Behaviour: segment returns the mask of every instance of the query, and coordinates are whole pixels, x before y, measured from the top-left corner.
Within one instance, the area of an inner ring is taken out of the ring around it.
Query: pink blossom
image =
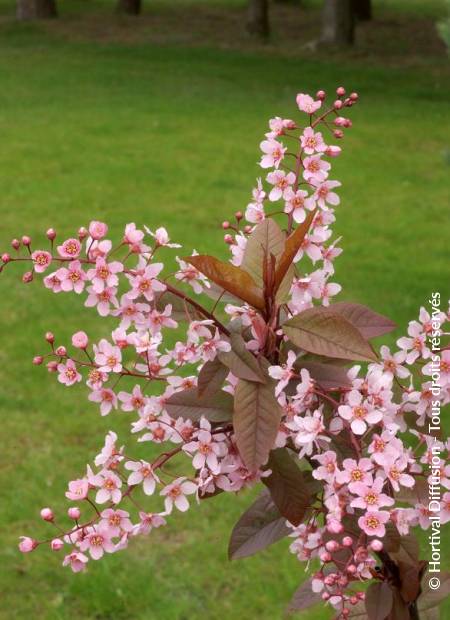
[[[112,553],[116,550],[114,544],[111,540],[111,535],[109,529],[104,526],[91,526],[79,546],[82,552],[89,551],[92,559],[97,560],[101,558],[106,550],[107,553]]]
[[[382,492],[385,481],[378,477],[371,483],[355,482],[353,483],[351,492],[358,497],[351,502],[351,507],[365,509],[370,511],[377,510],[381,507],[386,506],[392,506],[395,500]]]
[[[34,270],[38,273],[42,273],[48,268],[52,261],[52,257],[50,253],[46,251],[42,250],[36,250],[30,255],[33,260],[34,264]]]
[[[231,346],[229,342],[222,340],[217,329],[213,337],[203,341],[200,346],[199,350],[201,357],[204,361],[212,361],[216,356],[217,352],[227,352],[231,350]]]
[[[373,464],[369,458],[362,458],[358,461],[351,459],[345,459],[342,464],[343,466],[343,470],[338,472],[336,476],[336,481],[340,484],[348,484],[349,490],[353,493],[354,484],[359,483],[368,484],[372,481],[372,477],[370,473],[373,469]]]
[[[142,243],[144,236],[144,232],[136,228],[136,225],[133,223],[126,224],[123,242],[131,246],[132,251],[137,252],[142,252],[148,250],[147,246],[144,246]]]
[[[197,485],[183,477],[179,477],[173,482],[163,488],[160,494],[165,497],[164,503],[166,513],[169,514],[172,512],[174,506],[179,510],[183,512],[187,511],[189,507],[189,503],[186,496],[196,493],[197,489]]]
[[[276,117],[269,120],[269,124],[270,132],[266,133],[266,137],[271,138],[275,138],[284,134],[286,130],[293,130],[296,128],[296,124],[293,120],[289,119],[283,119],[279,117]]]
[[[67,386],[71,386],[78,382],[80,382],[82,378],[81,374],[77,370],[76,364],[72,359],[68,359],[65,363],[59,363],[57,367],[58,373],[58,381],[63,384]]]
[[[359,391],[353,390],[347,395],[347,405],[341,405],[338,409],[338,414],[345,420],[349,421],[352,431],[358,435],[363,435],[367,429],[367,424],[373,425],[379,422],[383,416],[382,412],[372,408],[370,404],[364,401],[362,396]]]
[[[88,470],[88,478],[89,484],[99,489],[96,494],[95,502],[99,504],[102,504],[108,501],[111,501],[116,504],[120,502],[122,495],[120,489],[122,485],[122,482],[118,475],[111,471],[107,470],[102,470],[99,474],[94,474]]]
[[[154,308],[147,316],[146,324],[149,328],[153,334],[158,334],[162,328],[175,329],[178,327],[178,323],[171,318],[172,310],[172,306],[169,304],[165,306],[163,311],[161,312]]]
[[[200,428],[196,435],[194,440],[184,445],[182,450],[194,456],[192,462],[193,467],[198,470],[206,466],[215,474],[219,473],[220,469],[218,459],[219,456],[224,456],[223,443],[211,434],[211,426],[207,420],[202,417],[200,424]]]
[[[340,203],[340,199],[338,195],[334,192],[332,190],[337,187],[341,187],[341,183],[337,181],[333,181],[329,180],[316,182],[314,178],[311,179],[311,184],[315,186],[316,188],[312,196],[314,200],[321,209],[328,209],[327,204],[334,206],[336,206]]]
[[[176,259],[179,265],[179,270],[175,273],[175,278],[180,281],[185,282],[191,286],[196,294],[201,294],[204,288],[210,288],[210,284],[205,276],[195,268],[195,267],[176,257]],[[198,255],[198,253],[194,250],[192,256]]]
[[[295,415],[291,421],[286,423],[286,427],[296,433],[294,437],[294,442],[296,446],[301,448],[298,456],[301,458],[305,455],[311,455],[314,447],[317,448],[320,442],[329,442],[330,438],[323,434],[325,430],[323,415],[320,410],[315,410],[312,415],[307,415],[303,416]]]
[[[147,233],[155,239],[157,247],[180,248],[181,246],[180,244],[170,243],[169,236],[167,230],[163,227],[158,228],[154,233],[148,228],[145,225],[144,227]]]
[[[328,175],[328,171],[330,170],[331,166],[328,162],[322,159],[321,155],[312,155],[305,158],[303,162],[304,169],[303,174],[303,178],[310,183],[312,179],[316,182],[320,182],[325,181]]]
[[[72,571],[76,573],[85,570],[88,561],[88,557],[84,554],[80,552],[73,552],[67,555],[66,555],[63,561],[63,566],[67,566],[70,565]]]
[[[89,286],[87,290],[89,294],[85,302],[85,307],[92,307],[97,306],[97,310],[100,316],[104,317],[110,315],[110,308],[111,304],[118,306],[118,301],[116,297],[117,289],[113,287],[109,287],[105,288],[99,293],[95,291],[93,286]]]
[[[100,389],[95,389],[89,394],[88,398],[90,401],[100,403],[100,412],[102,416],[108,415],[113,408],[117,408],[117,397],[112,389],[108,388],[98,388]]]
[[[134,532],[135,534],[148,535],[153,528],[158,528],[162,526],[166,525],[166,521],[163,516],[157,513],[146,513],[140,510],[139,514],[140,522],[135,528]]]
[[[79,256],[81,249],[81,244],[78,239],[70,238],[63,242],[63,244],[57,247],[59,255],[63,258],[73,259]]]
[[[282,170],[277,170],[273,172],[270,172],[267,176],[267,180],[273,187],[269,194],[269,201],[276,201],[285,196],[286,191],[295,183],[295,175],[292,171],[287,173]]]
[[[383,459],[379,458],[379,463],[382,467],[393,488],[397,493],[400,489],[400,485],[411,488],[414,486],[415,482],[413,477],[403,471],[407,469],[408,463],[406,456],[401,456],[398,458],[394,455],[386,455]]]
[[[94,345],[95,362],[98,366],[100,371],[108,373],[108,372],[119,373],[122,371],[122,355],[120,347],[111,345],[106,339],[101,339],[98,345]]]
[[[132,288],[127,294],[130,299],[135,299],[140,296],[143,296],[147,301],[151,301],[155,298],[155,293],[165,291],[167,286],[163,283],[158,281],[157,277],[163,268],[163,263],[155,263],[147,266],[143,269],[138,270],[137,274],[128,277]]]
[[[284,145],[273,139],[261,141],[260,147],[263,152],[263,155],[261,159],[260,166],[265,169],[273,167],[278,168],[282,160],[287,149]]]
[[[57,272],[53,272],[44,278],[43,282],[45,287],[51,290],[53,291],[51,292],[57,293],[61,292],[61,280],[57,277]]]
[[[315,479],[319,480],[324,480],[328,483],[334,482],[337,472],[336,453],[330,450],[318,455],[311,457],[320,463],[320,466],[313,470],[312,474]]]
[[[270,366],[268,369],[269,376],[278,381],[277,385],[275,389],[275,395],[278,396],[288,384],[290,380],[295,374],[293,367],[297,358],[297,354],[293,351],[289,351],[286,363],[281,366]]]
[[[285,205],[284,209],[285,213],[291,214],[296,223],[302,223],[306,217],[306,209],[310,210],[314,208],[314,204],[306,199],[308,195],[306,191],[300,190],[294,191],[290,186],[284,193]]]
[[[100,294],[106,289],[114,287],[117,287],[119,281],[117,274],[123,271],[123,264],[117,261],[107,263],[103,256],[96,259],[96,267],[87,271],[87,276],[92,282],[92,286],[93,292]]]
[[[386,533],[385,524],[389,521],[390,517],[389,512],[383,511],[369,511],[358,519],[358,526],[369,536],[375,536],[378,538],[383,538]]]
[[[123,459],[123,447],[117,449],[117,435],[114,431],[109,431],[105,438],[105,443],[100,453],[95,458],[95,465],[107,469],[115,469]]]
[[[150,308],[149,304],[143,303],[137,303],[128,296],[128,293],[121,296],[119,307],[111,312],[112,315],[121,317],[120,327],[124,329],[128,329],[128,327],[134,323],[136,326],[140,326],[144,324],[146,314],[149,312]]]
[[[116,537],[120,536],[125,532],[130,533],[133,529],[133,525],[129,518],[129,513],[123,510],[109,508],[102,511],[101,514],[100,528],[104,527],[108,530],[111,537]]]
[[[323,140],[322,133],[320,132],[316,132],[310,127],[306,127],[302,134],[300,138],[302,147],[304,151],[307,155],[311,155],[315,152],[322,152],[326,151],[327,147]]]
[[[410,371],[402,365],[406,359],[406,351],[399,351],[392,355],[388,346],[383,345],[380,349],[380,356],[383,360],[381,365],[383,372],[391,376],[395,376],[404,379],[410,375]],[[380,365],[374,364],[369,365],[369,369],[377,367]]]
[[[300,111],[304,112],[308,114],[314,114],[318,110],[319,110],[322,104],[322,100],[314,100],[310,95],[299,93],[296,98],[296,101]]]
[[[147,398],[143,394],[139,385],[135,385],[131,393],[120,391],[117,396],[121,403],[121,407],[123,411],[131,411],[135,410],[139,412],[142,412],[147,402]]]
[[[78,294],[82,292],[84,288],[87,276],[81,267],[81,264],[78,260],[70,261],[68,268],[59,268],[55,274],[59,281],[61,289],[65,292],[73,291]]]
[[[97,241],[105,237],[108,231],[108,227],[105,223],[97,221],[91,221],[88,228],[89,233],[92,239]]]
[[[127,461],[125,464],[125,468],[133,472],[128,478],[127,483],[131,486],[137,485],[142,483],[143,490],[146,495],[151,495],[155,492],[156,484],[159,480],[159,479],[153,470],[150,464],[144,461]]]
[[[69,482],[68,486],[68,490],[65,494],[66,498],[73,501],[78,501],[84,499],[88,496],[89,486],[89,481],[85,478],[74,480]]]

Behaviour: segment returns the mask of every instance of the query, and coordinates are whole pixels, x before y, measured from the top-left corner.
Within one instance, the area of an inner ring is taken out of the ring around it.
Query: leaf
[[[293,278],[294,280],[295,270],[294,265],[291,265],[276,292],[275,300],[277,305],[281,305],[289,300],[290,291],[292,286]]]
[[[417,538],[412,533],[400,537],[399,545],[399,549],[395,551],[390,554],[391,556],[396,562],[401,561],[407,563],[414,566],[418,566],[419,562],[419,544]]]
[[[312,578],[309,578],[300,585],[294,594],[291,600],[288,608],[288,612],[300,611],[308,608],[322,601],[321,593],[316,593],[312,591],[311,586],[312,582]]]
[[[206,396],[211,396],[218,392],[222,386],[229,372],[228,368],[222,364],[217,357],[214,360],[206,362],[201,369],[198,376],[197,389],[198,395],[199,397]]]
[[[292,531],[286,524],[285,520],[274,505],[269,493],[264,492],[242,515],[232,530],[228,551],[229,559],[237,559],[250,556],[278,541],[287,536]]]
[[[165,403],[165,408],[170,416],[173,418],[181,417],[197,421],[203,416],[211,422],[228,422],[231,418],[233,407],[233,399],[231,395],[225,392],[221,391],[212,397],[199,397],[196,386],[173,394]]]
[[[275,274],[275,291],[277,291],[291,266],[294,259],[303,242],[313,220],[316,212],[312,211],[308,215],[303,223],[299,225],[293,233],[286,239],[283,252],[278,262]]]
[[[220,287],[226,290],[235,296],[248,303],[259,310],[264,309],[265,305],[261,290],[257,286],[251,275],[242,269],[231,264],[221,261],[214,257],[206,255],[195,255],[182,259],[191,264],[197,269]]]
[[[392,523],[388,522],[385,527],[386,531],[385,537],[382,539],[383,545],[383,549],[388,553],[395,552],[399,550],[400,546],[401,537],[396,526]]]
[[[283,331],[294,344],[309,352],[330,357],[363,361],[377,361],[377,358],[370,345],[363,337],[359,331],[341,315],[335,314],[324,308],[311,308],[293,317],[283,324]]]
[[[303,362],[300,359],[295,365],[296,369],[306,368],[313,379],[317,381],[318,384],[326,390],[333,390],[342,387],[351,387],[351,382],[347,375],[347,369],[344,367],[337,366],[330,364],[325,364],[318,362],[307,361]]]
[[[345,302],[338,302],[333,304],[329,307],[332,312],[340,314],[345,318],[355,327],[360,331],[364,338],[368,339],[383,335],[392,331],[397,327],[395,323],[388,318],[375,312],[371,309],[361,304]]]
[[[193,319],[204,319],[204,316],[194,307],[187,301],[182,299],[169,291],[164,291],[156,294],[155,297],[155,306],[157,310],[161,312],[164,311],[165,307],[170,304],[172,307],[172,311],[171,318],[177,321],[189,321],[189,316]]]
[[[272,498],[280,513],[293,525],[298,526],[302,521],[307,510],[311,504],[311,496],[307,485],[304,479],[301,471],[290,455],[286,448],[278,448],[270,452],[267,468],[272,472],[269,477],[262,478],[262,482],[269,488]]]
[[[422,579],[422,592],[417,601],[417,604],[422,618],[422,612],[435,608],[450,595],[450,572],[441,572],[438,576],[440,583],[439,588],[435,590],[431,589],[429,583],[430,578],[434,575],[427,572]]]
[[[415,601],[419,595],[420,591],[420,568],[419,564],[414,565],[408,562],[400,561],[397,562],[399,573],[401,587],[400,588],[400,593],[404,601],[408,603]]]
[[[392,608],[390,613],[387,617],[387,620],[410,620],[410,617],[408,605],[404,602],[397,588],[392,590],[393,596],[393,601]]]
[[[251,382],[241,379],[237,383],[235,392],[233,424],[236,437],[236,443],[243,462],[250,471],[255,471],[262,465],[266,463],[269,453],[273,446],[277,435],[281,418],[281,408],[275,396],[272,382],[265,384]]]
[[[355,605],[350,607],[350,613],[348,617],[349,619],[354,620],[367,620],[367,613],[365,603],[364,601],[360,601]]]
[[[387,582],[378,582],[374,583],[371,583],[366,592],[365,600],[365,604],[368,620],[385,620],[390,613],[393,605],[393,594],[391,589]]]
[[[263,274],[264,266],[264,262],[269,258],[271,254],[277,259],[282,255],[285,245],[285,236],[276,222],[272,218],[267,218],[255,227],[248,239],[241,265],[242,269],[249,273],[258,287],[263,290],[264,284]]]
[[[250,381],[265,383],[267,379],[262,370],[255,356],[246,348],[244,339],[238,334],[232,333],[230,336],[231,351],[218,353],[218,357],[221,363],[225,365],[236,377]]]

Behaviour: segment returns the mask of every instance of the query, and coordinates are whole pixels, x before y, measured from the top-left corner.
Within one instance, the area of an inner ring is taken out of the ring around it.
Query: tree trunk
[[[354,44],[354,15],[352,7],[352,0],[325,0],[323,12],[322,35],[322,41],[329,44],[342,47]]]
[[[118,0],[116,7],[116,10],[118,13],[132,15],[139,15],[141,12],[141,0]]]
[[[57,17],[57,11],[56,0],[17,0],[16,11],[16,16],[19,21],[23,21],[39,19],[47,19]]]
[[[356,18],[360,21],[367,21],[372,19],[372,0],[352,0],[353,12]]]
[[[249,0],[246,26],[249,33],[265,39],[269,34],[270,29],[269,26],[269,11],[268,0]]]

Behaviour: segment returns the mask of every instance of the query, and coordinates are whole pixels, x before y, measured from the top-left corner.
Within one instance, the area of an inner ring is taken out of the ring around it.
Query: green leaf
[[[218,354],[219,361],[223,364],[238,378],[256,382],[265,383],[267,379],[262,370],[255,356],[246,348],[244,339],[238,334],[232,333],[229,338],[232,349],[228,352],[222,352]]]
[[[211,361],[207,361],[202,367],[198,376],[197,389],[199,397],[206,396],[211,396],[217,393],[221,388],[229,372],[228,368],[222,364],[217,357]]]
[[[269,493],[264,492],[242,515],[234,527],[230,537],[228,552],[230,559],[237,559],[250,556],[262,550],[285,537],[291,532],[285,521],[274,504]]]
[[[197,422],[203,415],[209,422],[227,422],[231,420],[233,408],[233,400],[231,395],[222,391],[211,397],[206,396],[199,397],[196,387],[174,393],[166,402],[165,407],[169,415],[173,418],[181,417],[185,419],[190,419]]]
[[[364,338],[368,339],[383,335],[392,331],[396,328],[396,324],[388,318],[375,312],[371,309],[361,304],[345,302],[338,302],[330,305],[330,311],[340,314],[355,327],[360,331]]]
[[[268,218],[257,225],[249,237],[246,246],[241,267],[252,276],[253,280],[261,290],[264,286],[263,271],[264,273],[264,263],[269,259],[271,254],[277,259],[280,257],[283,252],[285,244],[285,236],[276,222],[272,218]]]
[[[302,521],[308,508],[311,506],[311,494],[301,471],[290,455],[286,448],[278,448],[270,452],[267,468],[271,470],[270,476],[262,478],[262,482],[269,488],[273,501],[282,515],[293,525],[298,526]]]
[[[253,278],[244,270],[229,263],[221,261],[214,257],[206,255],[195,255],[182,259],[191,264],[197,269],[220,287],[254,307],[261,310],[265,307],[262,291],[257,286]]]
[[[370,584],[366,592],[365,603],[368,619],[369,620],[385,620],[390,613],[393,605],[393,594],[388,582],[377,582]]]
[[[330,357],[362,361],[377,361],[377,358],[370,345],[355,327],[339,314],[334,314],[326,308],[311,308],[293,317],[283,324],[283,331],[293,344],[309,352]]]
[[[243,462],[250,471],[255,471],[266,462],[270,451],[273,447],[278,431],[281,419],[282,410],[274,394],[273,383],[261,384],[240,379],[235,389],[233,425],[236,437],[236,443]]]

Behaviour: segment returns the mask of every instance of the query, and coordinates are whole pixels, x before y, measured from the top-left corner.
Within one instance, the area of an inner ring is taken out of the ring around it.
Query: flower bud
[[[331,595],[327,592],[323,592],[321,595],[322,600],[327,601],[329,600],[330,596]]]
[[[357,596],[359,600],[365,600],[365,593],[364,591],[360,591],[356,593],[356,597]]]
[[[62,346],[57,347],[55,351],[56,354],[61,357],[65,357],[67,353],[66,349],[65,347],[61,345]]]
[[[228,234],[227,233],[224,237],[224,239],[225,243],[230,244],[230,245],[233,244],[233,239],[232,235]]]
[[[56,538],[51,541],[51,549],[54,551],[58,551],[63,548],[64,544],[64,543],[61,539],[57,538]]]
[[[339,127],[345,127],[347,122],[347,119],[341,116],[339,116],[334,119],[334,124]]]
[[[336,157],[340,155],[342,150],[339,146],[333,145],[329,145],[331,146],[328,146],[325,152],[325,154],[329,157]]]
[[[358,94],[356,92],[352,92],[349,97],[353,102],[356,102],[359,98]]]
[[[228,221],[223,221],[222,223],[222,227],[224,230],[228,230],[226,229],[230,228],[230,222]]]
[[[319,557],[320,557],[321,562],[326,563],[330,562],[332,558],[331,554],[327,552],[322,552],[324,553],[321,553]]]
[[[43,362],[43,357],[39,355],[38,355],[33,358],[33,364],[36,365],[41,365]]]
[[[80,518],[81,514],[79,507],[75,506],[71,507],[70,506],[67,512],[67,513],[70,519],[77,520]]]
[[[342,130],[338,129],[334,129],[336,130],[333,130],[333,134],[336,139],[340,139],[343,138],[344,134]]]
[[[54,361],[51,361],[47,363],[47,368],[48,372],[56,372],[57,370],[58,362]]]
[[[1,257],[2,262],[6,264],[6,263],[10,262],[11,258],[9,254],[7,253],[3,253]]]
[[[54,514],[52,510],[50,508],[46,507],[47,508],[43,508],[40,512],[40,515],[43,520],[48,521],[50,522],[54,520]]]
[[[323,90],[318,90],[316,94],[316,99],[323,101],[325,99],[326,95],[325,91]]]
[[[72,345],[76,348],[84,350],[87,346],[89,341],[87,334],[83,331],[79,331],[75,333],[74,333],[72,337]]]
[[[23,553],[27,553],[31,552],[37,547],[38,543],[37,541],[29,537],[20,536],[19,550]]]
[[[47,238],[51,241],[53,241],[56,237],[56,232],[53,228],[49,228],[46,233]]]
[[[358,603],[358,599],[357,596],[351,596],[349,600],[350,600],[351,605],[356,605]]]
[[[346,547],[350,547],[353,545],[353,541],[351,537],[349,536],[345,536],[342,541],[342,544]]]
[[[351,565],[347,566],[347,572],[352,575],[356,573],[357,569],[357,567],[353,564],[349,564]]]
[[[32,282],[33,278],[33,273],[32,271],[28,271],[23,274],[22,279],[23,283],[28,283]]]
[[[336,100],[333,105],[334,109],[338,110],[342,108],[343,106],[343,102],[340,100]]]
[[[341,613],[342,613],[342,616],[346,618],[350,615],[350,610],[348,608],[344,608]]]
[[[371,541],[370,546],[373,551],[378,552],[382,550],[383,548],[383,542],[377,539],[373,539],[375,540]]]
[[[326,550],[330,552],[334,552],[338,550],[340,545],[339,544],[338,542],[334,540],[331,540],[327,542],[325,546]]]
[[[343,531],[343,527],[341,523],[335,519],[328,521],[326,528],[327,527],[327,532],[334,534],[338,534],[342,532]]]
[[[340,97],[344,96],[346,92],[344,87],[341,86],[337,88],[336,93],[339,97]]]
[[[81,241],[85,239],[88,235],[89,234],[86,228],[84,227],[80,227],[78,231],[78,235],[79,241]]]
[[[22,244],[27,247],[30,246],[31,242],[31,237],[27,236],[29,235],[25,235],[23,236],[22,237]]]
[[[235,217],[237,221],[238,221],[242,220],[243,216],[243,213],[241,211],[237,211],[235,214]]]
[[[89,233],[93,240],[99,240],[105,237],[108,231],[108,227],[105,223],[98,221],[91,221],[89,225]]]
[[[54,342],[54,335],[53,333],[49,331],[50,332],[46,332],[45,337],[46,341],[51,344],[55,343]]]
[[[12,249],[18,250],[20,247],[20,241],[16,239],[13,239],[11,243],[11,246],[14,248]]]
[[[248,225],[247,224],[244,228],[244,233],[246,234],[250,234],[252,231],[252,226]]]

